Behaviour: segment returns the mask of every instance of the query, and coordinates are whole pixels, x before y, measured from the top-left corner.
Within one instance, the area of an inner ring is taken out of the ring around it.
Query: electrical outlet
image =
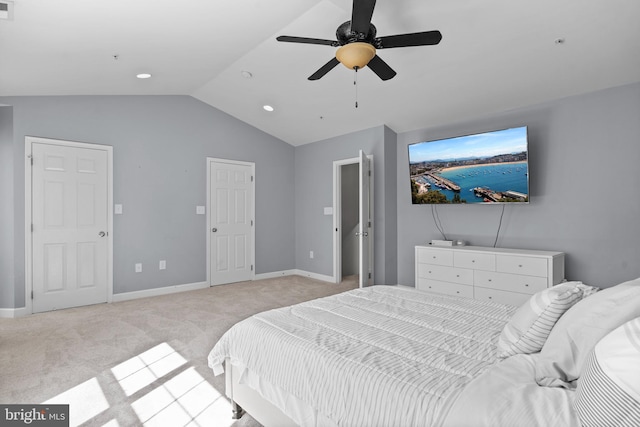
[[[166,260],[160,260],[159,263],[159,270],[165,270],[166,268]]]
[[[141,273],[142,271],[142,263],[136,263],[135,266],[135,272],[137,273]]]
[[[312,251],[310,251],[309,255],[310,259],[313,259],[314,257],[314,252]]]

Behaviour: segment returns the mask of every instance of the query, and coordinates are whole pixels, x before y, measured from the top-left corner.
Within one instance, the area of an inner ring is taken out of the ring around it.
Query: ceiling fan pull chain
[[[358,99],[357,80],[357,76],[358,66],[354,67],[355,73],[354,77],[355,95],[355,108],[358,108]]]

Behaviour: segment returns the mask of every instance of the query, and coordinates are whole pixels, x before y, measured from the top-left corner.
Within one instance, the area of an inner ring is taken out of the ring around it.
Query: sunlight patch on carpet
[[[109,404],[96,378],[91,379],[78,385],[42,403],[45,404],[69,404],[69,425],[74,426],[79,425],[89,420],[109,408]]]
[[[191,367],[150,392],[130,405],[145,427],[164,426],[170,425],[175,426],[202,426],[213,425],[223,427],[229,427],[235,422],[231,418],[231,404],[199,374]]]
[[[167,343],[162,343],[118,365],[111,369],[113,374],[120,384],[126,395],[130,396],[188,362]]]

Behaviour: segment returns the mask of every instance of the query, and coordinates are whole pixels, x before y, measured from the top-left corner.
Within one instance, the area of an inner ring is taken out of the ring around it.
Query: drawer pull
[[[489,282],[492,282],[492,279],[488,279]]]
[[[434,256],[431,258],[435,259],[438,257]]]
[[[461,276],[458,274],[455,276],[459,278]]]
[[[490,299],[492,299],[492,296],[487,297]]]
[[[529,284],[525,284],[525,287],[529,287]]]
[[[472,260],[472,263],[475,263],[475,260]]]
[[[461,293],[459,292],[461,291],[456,291],[457,294]]]
[[[524,266],[521,264],[519,264],[518,267],[521,268]]]

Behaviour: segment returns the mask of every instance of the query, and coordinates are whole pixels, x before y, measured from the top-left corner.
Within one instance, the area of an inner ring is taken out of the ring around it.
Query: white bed
[[[575,388],[541,387],[536,381],[536,366],[542,353],[517,354],[502,360],[498,356],[498,341],[517,311],[517,307],[465,298],[427,293],[401,287],[373,286],[258,314],[239,323],[229,330],[214,347],[209,356],[209,365],[217,376],[227,369],[227,396],[265,426],[299,425],[304,426],[475,426],[550,425],[581,426],[574,406]]]

